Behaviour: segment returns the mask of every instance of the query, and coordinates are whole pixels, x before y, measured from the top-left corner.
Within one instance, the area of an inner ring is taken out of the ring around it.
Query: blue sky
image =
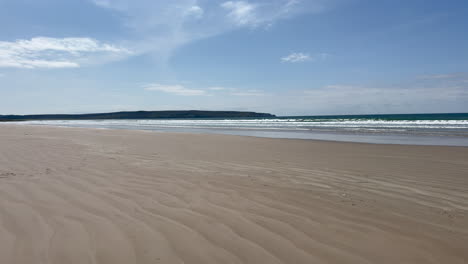
[[[0,0],[0,72],[1,114],[68,113],[81,113],[132,110],[202,109],[207,110],[246,110],[268,112],[280,115],[451,112],[468,112],[468,1],[406,0],[246,0],[242,1],[188,0]]]

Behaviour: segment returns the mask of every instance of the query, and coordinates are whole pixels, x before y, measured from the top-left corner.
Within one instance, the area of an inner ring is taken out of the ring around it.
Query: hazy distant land
[[[0,115],[0,121],[12,121],[35,120],[73,120],[96,119],[139,119],[176,118],[257,118],[274,117],[276,116],[268,113],[247,112],[239,111],[211,111],[189,110],[179,111],[131,111],[119,112],[103,113],[81,114],[52,114],[30,115]]]

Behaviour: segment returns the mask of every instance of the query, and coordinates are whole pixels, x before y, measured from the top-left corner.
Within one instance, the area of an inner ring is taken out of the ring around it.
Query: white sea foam
[[[156,119],[134,120],[60,120],[32,121],[20,122],[24,124],[51,125],[72,126],[107,127],[117,127],[115,126],[150,128],[202,128],[221,129],[225,128],[234,129],[299,129],[301,130],[319,128],[332,128],[389,129],[468,129],[468,120],[376,120],[370,119],[366,120],[360,119],[331,119],[327,120],[323,119],[294,119],[225,119],[221,120],[211,119],[198,120],[194,119]]]
[[[157,119],[133,120],[57,120],[16,122],[17,124],[32,125],[47,125],[69,127],[81,127],[109,129],[130,129],[175,132],[214,133],[277,138],[293,138],[327,140],[395,144],[442,145],[468,146],[468,120],[389,120],[367,119],[336,119],[278,118],[276,119]]]

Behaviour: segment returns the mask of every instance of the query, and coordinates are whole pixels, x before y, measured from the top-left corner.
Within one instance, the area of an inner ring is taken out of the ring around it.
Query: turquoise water
[[[21,122],[21,124],[49,125],[75,127],[83,127],[148,130],[156,131],[228,134],[280,138],[294,138],[377,143],[400,144],[447,145],[468,146],[468,113],[459,113],[455,114],[407,114],[385,115],[307,116],[297,116],[254,119],[169,119],[123,120],[58,120]]]
[[[301,118],[309,120],[330,120],[334,119],[341,120],[347,119],[348,120],[384,120],[388,121],[415,120],[461,120],[468,121],[468,113],[434,113],[432,114],[390,114],[368,115],[338,115],[316,116],[295,116],[292,118]],[[281,117],[284,118],[291,118],[289,117]]]

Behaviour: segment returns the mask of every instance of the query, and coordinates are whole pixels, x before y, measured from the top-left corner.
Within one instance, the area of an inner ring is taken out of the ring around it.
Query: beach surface
[[[222,135],[213,135],[31,126],[0,124],[0,263],[19,264],[65,263],[69,264],[220,263],[390,263],[468,263],[468,147],[385,145],[286,139],[275,139]]]

